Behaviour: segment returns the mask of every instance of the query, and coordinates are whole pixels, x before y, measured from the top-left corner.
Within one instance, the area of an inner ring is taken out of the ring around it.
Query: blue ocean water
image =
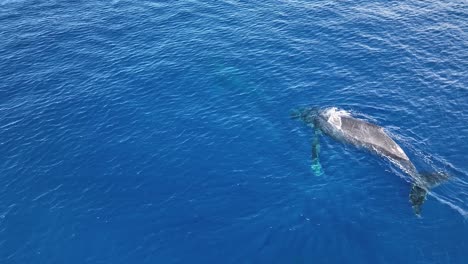
[[[0,263],[466,263],[468,252],[468,159],[468,92],[467,88],[468,12],[466,1],[376,1],[270,0],[110,1],[0,0]],[[291,110],[305,105],[337,106],[361,115],[388,129],[420,169],[449,172],[452,180],[434,189],[424,205],[421,219],[415,216],[408,201],[410,186],[404,175],[385,160],[325,137],[321,138],[321,161],[325,174],[316,177],[310,169],[312,130],[289,116]]]

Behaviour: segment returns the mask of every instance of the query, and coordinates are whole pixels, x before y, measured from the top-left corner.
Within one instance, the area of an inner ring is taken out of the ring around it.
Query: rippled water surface
[[[468,92],[467,88],[468,30],[468,6],[466,1],[318,1],[314,0],[192,1],[24,1],[0,0],[0,263],[465,263],[468,256]],[[387,128],[420,170],[448,172],[452,178],[432,191],[419,218],[414,215],[408,200],[410,186],[405,175],[387,161],[325,137],[321,138],[322,177],[313,175],[310,165],[312,129],[289,118],[291,110],[304,105],[338,106]]]

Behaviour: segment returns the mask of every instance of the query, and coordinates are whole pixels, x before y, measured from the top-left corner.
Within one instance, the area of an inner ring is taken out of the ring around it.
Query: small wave
[[[328,116],[335,118],[343,116],[351,116],[351,113],[345,110],[337,108],[338,107],[331,107],[326,109],[325,110],[325,114]]]
[[[446,205],[455,210],[459,213],[465,218],[468,218],[468,211],[462,208],[458,205],[449,201],[445,198],[439,195],[434,192],[430,191],[428,194],[433,197],[440,202]]]

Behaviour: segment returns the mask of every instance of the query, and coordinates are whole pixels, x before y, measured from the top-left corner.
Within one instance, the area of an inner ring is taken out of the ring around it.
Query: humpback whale
[[[317,174],[321,174],[321,166],[319,160],[319,137],[322,133],[338,141],[353,145],[371,152],[387,159],[409,175],[412,180],[413,185],[409,194],[409,198],[415,214],[420,216],[422,204],[424,203],[428,190],[436,186],[449,177],[443,173],[422,173],[417,170],[404,151],[386,132],[384,128],[353,116],[347,111],[333,107],[326,108],[304,108],[293,113],[292,117],[296,119],[300,119],[315,129],[315,136],[312,142],[312,168]]]

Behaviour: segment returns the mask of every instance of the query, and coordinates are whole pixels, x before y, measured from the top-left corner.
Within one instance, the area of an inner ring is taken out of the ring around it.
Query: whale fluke
[[[427,191],[427,190],[415,184],[414,184],[411,189],[409,197],[411,202],[414,213],[418,216],[422,215],[421,214],[421,209],[422,205],[426,199]]]
[[[413,208],[415,214],[420,216],[421,210],[422,205],[426,199],[428,189],[433,188],[448,180],[450,177],[448,174],[439,172],[431,173],[425,172],[417,173],[417,175],[413,177],[415,181],[410,192],[409,198]]]

